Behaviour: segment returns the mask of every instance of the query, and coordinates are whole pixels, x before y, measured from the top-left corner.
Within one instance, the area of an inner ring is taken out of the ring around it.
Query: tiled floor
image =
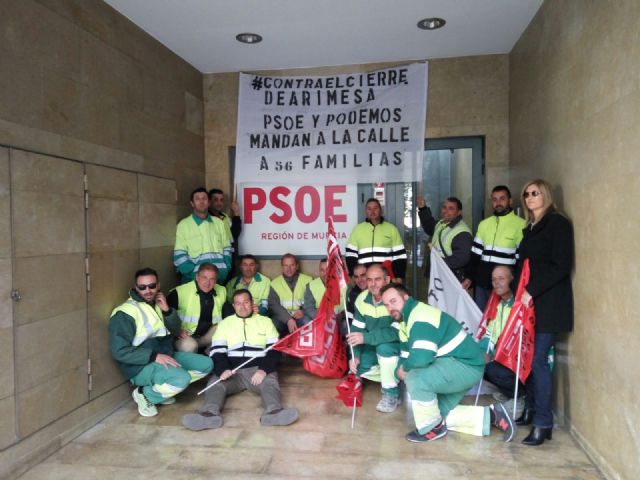
[[[365,386],[364,407],[358,408],[355,429],[351,429],[351,410],[334,398],[337,380],[323,380],[304,372],[296,360],[290,360],[282,369],[280,381],[285,406],[297,406],[301,413],[300,421],[288,427],[263,427],[259,425],[260,399],[246,391],[228,400],[223,414],[225,423],[221,429],[198,432],[187,431],[180,424],[181,415],[196,410],[201,401],[195,395],[204,383],[193,386],[179,397],[176,404],[159,408],[161,414],[152,418],[139,417],[133,400],[21,477],[28,480],[42,479],[170,479],[174,480],[206,478],[260,479],[269,477],[287,479],[309,478],[436,479],[602,479],[600,474],[566,431],[554,429],[552,441],[536,448],[521,446],[520,441],[527,433],[524,429],[518,433],[516,441],[506,444],[501,441],[501,433],[494,429],[490,437],[477,437],[451,432],[444,438],[428,444],[411,444],[403,436],[408,430],[403,407],[392,414],[379,414],[374,409],[379,397],[378,387],[370,382]]]

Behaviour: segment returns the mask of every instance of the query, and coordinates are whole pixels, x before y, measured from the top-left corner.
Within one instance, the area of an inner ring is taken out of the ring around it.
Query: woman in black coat
[[[548,361],[549,350],[553,347],[558,333],[571,331],[573,326],[573,301],[571,281],[571,271],[574,254],[573,231],[570,221],[558,212],[553,200],[551,187],[546,181],[537,179],[527,183],[522,192],[522,201],[527,222],[519,249],[520,263],[529,258],[530,279],[522,298],[524,304],[533,300],[536,316],[534,353],[531,372],[526,383],[525,409],[521,417],[515,421],[520,425],[534,424],[532,430],[522,443],[528,445],[541,445],[545,440],[550,440],[553,425],[552,400],[552,376]]]

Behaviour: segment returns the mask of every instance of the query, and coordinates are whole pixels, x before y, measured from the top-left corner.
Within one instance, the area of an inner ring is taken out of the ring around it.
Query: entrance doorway
[[[430,238],[422,229],[417,218],[416,199],[418,195],[423,195],[435,218],[439,219],[441,203],[448,197],[454,196],[460,199],[463,205],[463,219],[475,231],[483,216],[485,177],[484,170],[484,137],[453,137],[426,141],[423,159],[422,178],[415,182],[385,184],[382,199],[385,219],[395,224],[403,237],[408,257],[406,284],[414,296],[422,300],[426,300],[426,280],[424,276],[425,256],[429,255],[428,245]],[[359,212],[359,221],[364,221],[364,205],[367,199],[372,197],[381,198],[380,192],[374,192],[374,186],[370,184],[363,184],[358,186]]]

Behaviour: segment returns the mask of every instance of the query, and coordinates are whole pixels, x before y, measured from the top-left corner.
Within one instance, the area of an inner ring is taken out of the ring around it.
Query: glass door
[[[391,183],[380,185],[363,184],[358,186],[359,212],[359,221],[364,221],[364,204],[368,198],[374,197],[382,200],[385,219],[395,224],[403,236],[408,257],[406,284],[414,296],[422,301],[426,300],[425,258],[429,255],[428,245],[430,238],[422,229],[417,217],[416,200],[418,195],[423,195],[435,218],[439,220],[441,203],[448,197],[458,197],[463,205],[463,219],[475,232],[477,225],[483,217],[484,193],[484,139],[480,137],[458,137],[432,140],[427,140],[423,160],[422,178],[418,182],[408,183]]]

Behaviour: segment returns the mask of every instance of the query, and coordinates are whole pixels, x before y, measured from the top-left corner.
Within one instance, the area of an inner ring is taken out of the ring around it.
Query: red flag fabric
[[[346,407],[353,407],[354,399],[355,398],[357,407],[362,406],[362,381],[355,374],[351,373],[345,377],[336,387],[338,394],[335,398],[342,400]]]
[[[477,331],[473,338],[477,341],[480,341],[484,335],[491,320],[495,319],[497,312],[497,308],[500,301],[500,297],[493,291],[486,306]]]
[[[298,329],[275,344],[274,349],[296,356],[305,358],[304,368],[312,373],[329,378],[340,378],[346,370],[346,351],[340,337],[339,323],[336,319],[335,307],[341,303],[341,290],[346,287],[348,278],[340,252],[333,225],[332,219],[329,219],[328,232],[328,255],[325,291],[316,315],[312,322]]]
[[[497,343],[494,360],[518,374],[517,366],[520,328],[523,327],[519,380],[524,383],[530,374],[533,356],[535,333],[535,311],[532,301],[529,307],[522,304],[522,294],[529,281],[530,272],[528,259],[526,259],[523,266],[513,306],[506,325]]]
[[[320,354],[323,350],[324,334],[324,330],[322,322],[315,320],[321,315],[326,315],[321,306],[318,312],[318,316],[311,322],[299,328],[279,341],[274,345],[274,349],[294,356],[301,357]]]
[[[383,266],[387,272],[390,279],[393,280],[395,277],[393,270],[393,266],[391,260],[386,260],[383,262]]]
[[[339,329],[339,323],[336,318],[336,314],[332,313],[330,320],[325,323],[324,327],[325,333],[323,353],[317,355],[305,357],[303,367],[311,373],[326,378],[342,378],[347,369],[347,358],[345,345],[342,341]]]

